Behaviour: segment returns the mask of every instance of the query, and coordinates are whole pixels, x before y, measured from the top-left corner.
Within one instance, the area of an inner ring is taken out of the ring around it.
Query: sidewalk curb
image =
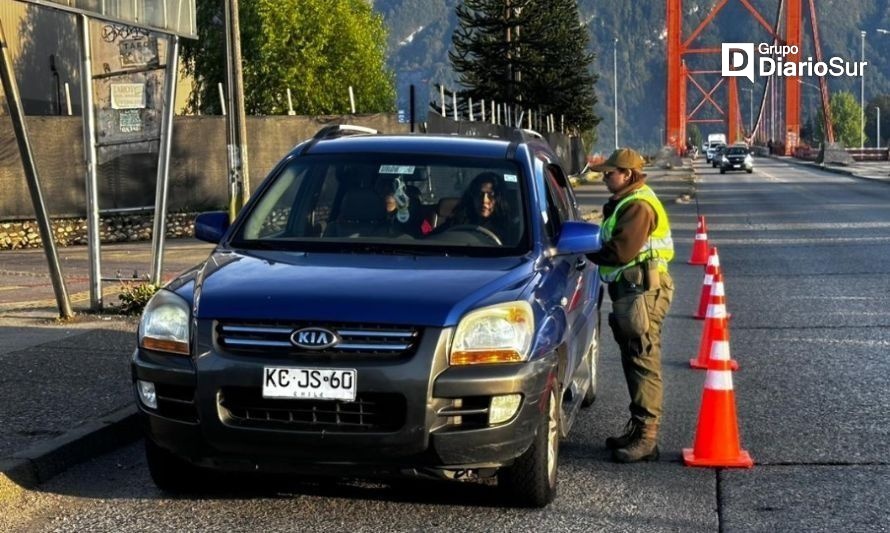
[[[821,165],[817,163],[797,160],[796,158],[790,157],[783,158],[779,157],[771,156],[768,158],[778,161],[790,163],[802,167],[813,168],[836,174],[843,175],[869,181],[890,181],[890,178],[872,177],[858,174],[851,170],[844,169],[830,166]]]
[[[98,420],[86,423],[55,438],[36,443],[27,449],[16,453],[7,459],[0,459],[0,501],[4,492],[8,492],[8,487],[4,487],[9,481],[24,489],[33,489],[60,473],[80,463],[134,441],[142,435],[136,405],[128,405]]]

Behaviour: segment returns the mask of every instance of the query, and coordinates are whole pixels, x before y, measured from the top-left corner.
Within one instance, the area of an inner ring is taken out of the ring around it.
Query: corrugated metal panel
[[[19,56],[21,48],[20,43],[21,40],[19,35],[21,23],[27,15],[29,9],[35,9],[31,6],[14,0],[0,0],[0,16],[7,39],[9,48],[13,61]]]

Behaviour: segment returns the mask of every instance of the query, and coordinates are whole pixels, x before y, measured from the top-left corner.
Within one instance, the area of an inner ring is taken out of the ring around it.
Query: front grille
[[[360,393],[354,402],[317,400],[264,399],[259,388],[228,387],[221,390],[219,401],[223,422],[229,425],[249,428],[312,432],[393,432],[399,430],[404,424],[406,413],[406,402],[403,395],[390,393]]]
[[[181,421],[193,423],[198,421],[197,411],[195,403],[195,387],[191,386],[172,385],[160,383],[156,383],[155,386],[158,406],[157,411],[161,416]]]
[[[399,358],[412,356],[420,340],[421,328],[401,326],[359,324],[332,324],[269,322],[254,323],[219,322],[216,326],[217,343],[228,351],[242,353],[261,353],[265,356],[279,354],[292,356],[296,355],[308,360],[315,359],[325,360],[351,358]],[[336,333],[340,341],[332,347],[319,350],[310,350],[294,346],[289,339],[294,330],[313,326],[324,327]]]

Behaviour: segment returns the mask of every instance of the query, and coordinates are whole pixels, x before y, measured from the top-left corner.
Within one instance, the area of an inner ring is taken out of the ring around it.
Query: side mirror
[[[218,243],[229,228],[229,222],[228,213],[224,212],[209,212],[199,214],[195,220],[195,237],[200,240],[212,243]]]
[[[592,253],[600,250],[602,246],[600,235],[600,226],[587,222],[569,221],[563,224],[556,248],[557,255],[568,255]]]

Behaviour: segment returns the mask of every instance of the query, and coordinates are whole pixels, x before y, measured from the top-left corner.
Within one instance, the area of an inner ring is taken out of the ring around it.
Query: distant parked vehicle
[[[721,147],[725,147],[725,143],[715,142],[710,145],[706,152],[706,161],[712,164],[713,167],[715,167],[714,160],[716,155],[718,151]]]

